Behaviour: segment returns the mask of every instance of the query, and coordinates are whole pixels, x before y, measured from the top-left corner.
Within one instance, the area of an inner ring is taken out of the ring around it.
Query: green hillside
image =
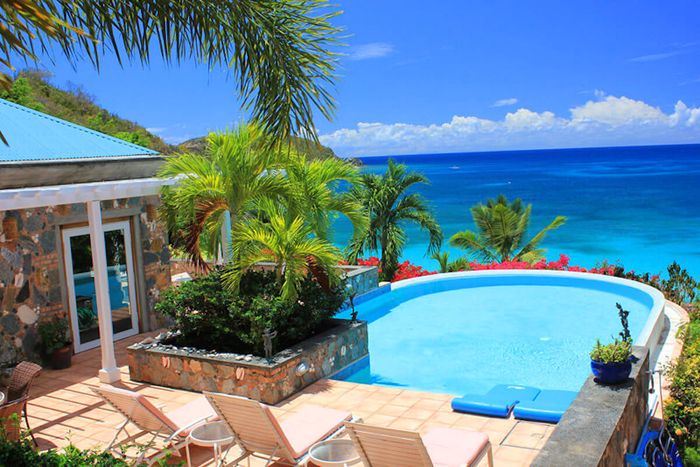
[[[9,91],[0,89],[0,97],[13,102],[121,139],[164,153],[171,153],[175,148],[149,132],[143,127],[134,122],[121,118],[94,103],[94,99],[79,89],[69,90],[61,89],[49,83],[49,74],[36,71],[23,71],[15,78],[12,87]]]
[[[10,90],[6,91],[0,88],[0,97],[16,103],[100,132],[167,154],[183,151],[194,152],[203,152],[205,148],[205,138],[201,137],[186,141],[179,145],[170,145],[138,124],[120,117],[96,104],[94,98],[79,89],[62,89],[49,82],[50,74],[38,71],[23,71],[17,75]],[[321,158],[336,157],[332,149],[294,136],[292,144],[299,151],[311,158]]]

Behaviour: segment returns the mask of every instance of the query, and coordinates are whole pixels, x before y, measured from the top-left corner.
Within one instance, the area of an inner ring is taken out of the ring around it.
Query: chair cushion
[[[540,390],[533,387],[514,385],[496,385],[484,395],[469,394],[462,397],[453,399],[451,405],[454,411],[507,418],[516,404],[532,400],[539,394]]]
[[[300,411],[279,423],[280,428],[286,437],[289,445],[295,458],[303,456],[313,444],[326,438],[339,429],[344,422],[351,419],[351,413],[312,405],[304,405]]]
[[[426,434],[421,437],[432,462],[435,467],[460,466],[471,464],[477,459],[487,446],[489,441],[488,437],[484,433],[451,428],[436,427],[432,429]]]
[[[205,397],[202,396],[184,405],[166,413],[167,416],[178,428],[190,425],[198,420],[211,419],[217,417],[216,413]],[[182,436],[187,436],[194,426],[182,432]]]
[[[553,423],[557,423],[576,397],[577,393],[573,391],[553,390],[542,390],[534,400],[530,401],[524,401],[518,404],[514,411],[515,418],[526,420],[539,421]]]

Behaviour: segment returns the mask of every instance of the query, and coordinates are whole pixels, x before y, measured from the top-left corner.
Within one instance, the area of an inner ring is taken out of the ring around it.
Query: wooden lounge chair
[[[26,406],[31,385],[33,381],[43,369],[40,365],[26,361],[21,361],[13,370],[8,387],[7,386],[6,400],[10,403],[18,400],[22,400],[21,411],[33,442],[37,445],[36,441],[29,425]]]
[[[373,426],[361,423],[345,423],[351,438],[366,467],[428,467],[433,466],[446,467],[469,466],[477,464],[484,456],[488,455],[488,466],[493,467],[493,457],[491,445],[488,438],[484,433],[450,428],[436,427],[423,436],[415,432]]]
[[[91,389],[100,397],[124,416],[125,420],[118,428],[106,449],[120,456],[125,456],[123,451],[116,449],[121,445],[149,432],[152,436],[146,444],[147,447],[153,446],[157,439],[162,440],[162,448],[170,448],[176,451],[186,446],[188,441],[188,435],[193,428],[200,423],[216,417],[216,413],[204,397],[199,398],[166,414],[159,408],[155,406],[143,395],[139,393],[106,385],[102,385],[98,388]],[[135,425],[140,431],[131,436],[126,429],[129,423]],[[148,461],[150,466],[166,454],[162,451]],[[136,459],[136,464],[140,464],[145,459],[147,449],[142,452]],[[128,437],[116,444],[117,439],[123,430]]]
[[[20,419],[22,411],[26,404],[27,396],[11,401],[5,404],[0,405],[0,438],[4,437],[11,441],[18,441],[20,438],[21,429],[20,428]]]
[[[235,465],[242,460],[251,456],[258,457],[267,460],[267,465],[276,460],[294,465],[304,464],[309,448],[318,442],[333,437],[343,429],[343,423],[352,419],[350,413],[322,407],[308,405],[282,422],[278,422],[269,407],[257,401],[242,397],[216,393],[203,392],[221,419],[226,422],[243,453],[230,464]]]

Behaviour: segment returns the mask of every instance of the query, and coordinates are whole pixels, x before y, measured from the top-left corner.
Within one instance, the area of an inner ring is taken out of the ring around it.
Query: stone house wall
[[[14,363],[23,359],[36,359],[37,327],[38,322],[54,315],[63,316],[68,315],[68,299],[65,287],[61,233],[63,226],[74,226],[87,223],[86,203],[78,203],[29,209],[0,211],[0,366]],[[135,281],[140,312],[140,331],[155,329],[162,325],[162,318],[155,315],[153,308],[161,290],[170,284],[169,253],[165,228],[157,219],[157,208],[160,202],[159,196],[150,196],[106,201],[102,201],[103,223],[113,219],[130,218],[134,243]]]

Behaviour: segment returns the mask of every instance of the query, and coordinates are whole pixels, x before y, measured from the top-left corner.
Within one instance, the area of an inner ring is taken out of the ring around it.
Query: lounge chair
[[[527,401],[531,401],[540,393],[539,389],[532,387],[516,385],[497,385],[485,394],[481,395],[472,394],[453,399],[451,405],[454,411],[506,418],[509,416],[515,405]]]
[[[576,397],[577,393],[572,391],[556,390],[542,390],[534,400],[520,402],[515,408],[513,412],[515,418],[525,420],[558,423],[564,413],[568,408]]]
[[[333,437],[343,429],[343,423],[351,419],[351,413],[322,407],[307,405],[299,411],[283,421],[279,422],[268,406],[257,401],[238,396],[217,393],[203,392],[221,419],[226,422],[242,452],[241,456],[230,463],[235,465],[242,460],[251,456],[265,459],[268,465],[276,459],[295,465],[303,464],[306,459],[309,448],[318,442]]]
[[[18,400],[22,400],[21,411],[33,442],[37,445],[36,441],[29,425],[26,406],[31,385],[42,369],[41,365],[26,361],[22,361],[14,368],[11,375],[9,384],[6,390],[6,400],[10,403]]]
[[[423,436],[416,432],[373,426],[362,423],[346,423],[346,427],[365,466],[370,467],[422,467],[438,466],[442,467],[475,465],[486,455],[489,467],[493,467],[493,457],[491,445],[488,438],[484,433],[451,428],[436,427]]]
[[[115,453],[121,457],[125,454],[117,448],[126,441],[132,440],[146,433],[153,435],[146,445],[151,447],[158,438],[162,441],[163,447],[178,450],[186,446],[191,429],[200,423],[216,417],[216,413],[203,396],[166,414],[159,408],[155,406],[143,395],[139,393],[106,385],[102,385],[98,388],[91,389],[100,397],[124,416],[126,421],[119,425],[112,439],[106,449]],[[140,432],[130,435],[126,429],[129,422],[139,428]],[[149,466],[165,455],[164,451],[149,459]],[[136,464],[140,464],[145,459],[146,449],[136,459]],[[127,434],[127,438],[115,444],[122,430]]]

